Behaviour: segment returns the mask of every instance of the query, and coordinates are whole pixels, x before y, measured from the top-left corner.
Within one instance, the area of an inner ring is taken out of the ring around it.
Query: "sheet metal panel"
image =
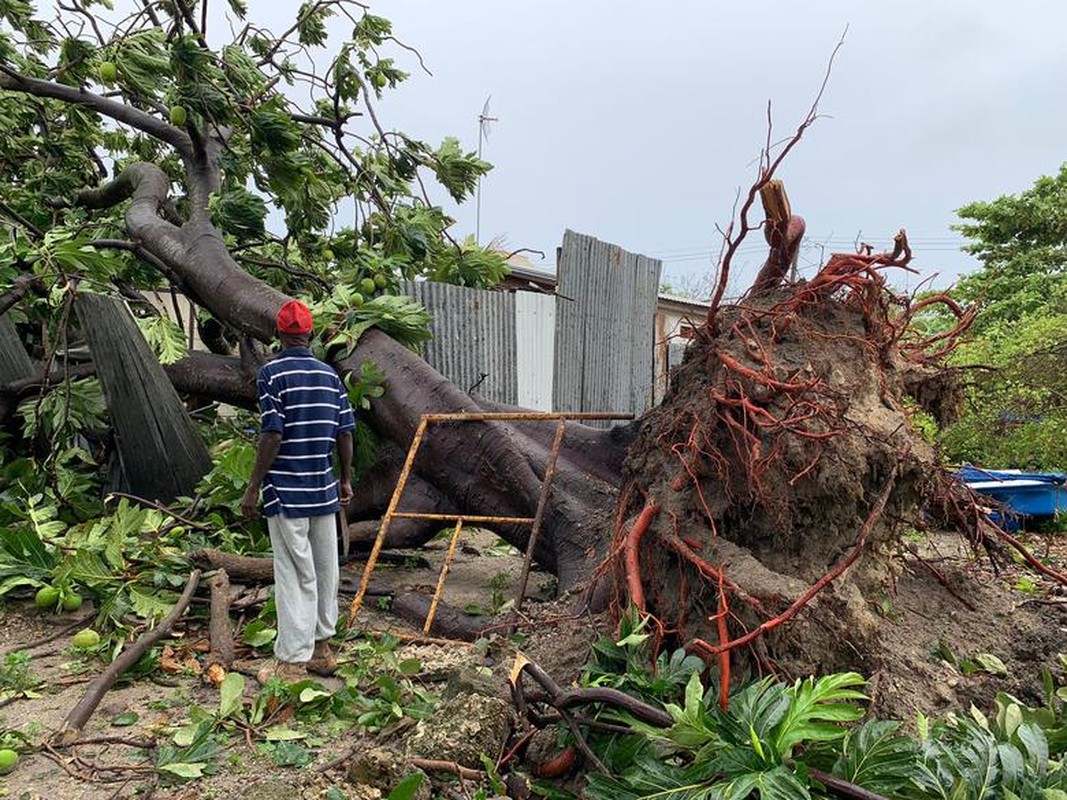
[[[642,413],[651,406],[654,363],[654,317],[662,262],[628,252],[616,246],[568,230],[565,234],[557,268],[559,302],[557,306],[555,381],[553,391],[554,411],[592,411]]]
[[[427,281],[404,283],[404,291],[427,308],[433,317],[431,328],[434,338],[424,346],[423,356],[428,363],[462,389],[475,396],[513,405],[517,400],[515,297],[512,293],[479,290]]]

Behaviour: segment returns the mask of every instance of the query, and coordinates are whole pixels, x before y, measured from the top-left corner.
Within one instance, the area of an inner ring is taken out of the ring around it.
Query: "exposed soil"
[[[924,558],[926,566],[909,552],[884,552],[878,562],[888,583],[882,581],[839,601],[862,605],[873,629],[841,640],[842,658],[872,678],[870,692],[878,714],[913,720],[916,710],[934,714],[974,704],[986,708],[997,691],[1008,691],[1033,704],[1040,702],[1040,668],[1056,668],[1056,652],[1067,651],[1067,599],[1039,580],[1029,591],[1011,590],[1024,573],[1011,563],[996,577],[986,562],[974,560],[955,534],[939,534],[904,542]],[[117,743],[87,744],[65,751],[25,753],[17,769],[0,781],[6,797],[87,800],[141,797],[174,800],[201,798],[322,798],[332,788],[346,798],[373,798],[375,791],[348,783],[343,770],[315,771],[360,745],[362,752],[384,738],[392,744],[412,731],[406,728],[391,737],[359,738],[342,725],[323,725],[314,746],[315,760],[303,768],[279,768],[255,746],[237,740],[220,761],[220,772],[184,786],[159,786],[140,749]],[[109,693],[87,727],[84,737],[167,738],[166,729],[183,723],[192,705],[215,708],[219,691],[201,682],[191,669],[164,676],[169,686],[143,680],[116,687]],[[16,700],[0,710],[0,724],[5,731],[20,730],[37,742],[59,725],[101,663],[86,663],[70,649],[69,635],[33,650],[33,671],[46,681],[40,697]],[[566,602],[531,604],[532,624],[522,628],[529,638],[520,648],[564,686],[578,677],[593,639],[613,633],[609,619],[569,617]],[[521,561],[514,554],[489,556],[495,537],[479,533],[459,555],[446,585],[446,600],[455,606],[490,606],[511,594]],[[417,681],[436,694],[463,668],[490,668],[489,682],[506,699],[506,677],[516,646],[505,640],[495,640],[490,647],[461,643],[406,643],[398,657],[419,659],[422,669]],[[0,615],[0,647],[9,650],[69,623],[71,617],[54,617],[12,602]],[[374,580],[407,587],[433,587],[445,544],[435,541],[419,553],[431,560],[431,568],[383,567]],[[969,675],[933,654],[940,640],[958,660],[986,653],[1000,657],[1008,671],[1004,677],[980,671]],[[359,628],[416,637],[417,631],[370,603],[359,619]],[[1067,563],[1067,543],[1056,537],[1034,538],[1029,543],[1053,564]],[[821,626],[822,612],[803,617],[788,633],[798,653],[812,630]],[[202,656],[195,645],[201,631],[193,627],[168,643],[181,658]],[[128,710],[139,714],[137,723],[116,728],[111,721]],[[934,568],[975,608],[969,609],[931,573]],[[880,643],[877,660],[861,648],[874,632]],[[784,676],[799,676],[800,662],[780,664]],[[532,579],[530,586],[551,589],[547,574]],[[353,563],[347,573],[356,581],[362,565]],[[353,647],[341,646],[342,661]],[[327,688],[337,688],[340,682],[329,678]]]

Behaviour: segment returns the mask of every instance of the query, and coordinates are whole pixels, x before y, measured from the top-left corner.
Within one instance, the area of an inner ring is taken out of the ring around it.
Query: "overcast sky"
[[[921,270],[951,276],[975,266],[958,248],[954,210],[967,202],[1019,191],[1066,160],[1062,83],[1067,72],[1067,3],[1059,2],[844,2],[784,3],[660,2],[458,0],[450,3],[381,0],[371,9],[393,20],[396,35],[420,50],[434,76],[419,73],[412,57],[398,57],[414,76],[382,105],[391,124],[426,139],[456,134],[472,149],[477,146],[477,116],[488,94],[495,122],[483,153],[496,167],[483,184],[481,239],[503,235],[511,246],[544,250],[544,268],[554,268],[554,251],[567,227],[664,259],[665,279],[707,275],[717,243],[715,225],[727,223],[737,188],[749,184],[766,129],[766,103],[772,101],[776,134],[786,134],[802,118],[820,83],[828,58],[847,23],[849,30],[819,110],[824,114],[780,171],[795,209],[807,220],[808,241],[847,250],[858,234],[873,244],[887,244],[899,226],[908,229]],[[459,232],[474,232],[474,204],[456,210]],[[801,256],[810,265],[819,252],[812,245]],[[762,255],[750,254],[749,269],[756,269]]]

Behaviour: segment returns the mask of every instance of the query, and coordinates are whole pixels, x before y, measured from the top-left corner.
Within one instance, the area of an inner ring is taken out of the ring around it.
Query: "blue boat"
[[[1018,529],[1024,519],[1035,517],[1050,517],[1060,512],[1067,512],[1067,473],[1032,473],[1019,470],[987,470],[968,465],[957,471],[956,476],[977,494],[992,500],[1003,510],[1003,518],[998,510],[990,514],[993,521],[1010,529]]]

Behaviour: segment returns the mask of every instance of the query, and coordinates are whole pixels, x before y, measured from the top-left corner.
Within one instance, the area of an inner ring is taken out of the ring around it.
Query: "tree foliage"
[[[956,228],[973,241],[967,249],[981,261],[981,269],[962,278],[953,294],[963,300],[981,302],[982,308],[972,329],[973,339],[955,354],[956,364],[977,367],[967,370],[969,388],[967,413],[943,434],[946,453],[951,459],[1005,467],[1062,468],[1067,461],[1067,388],[1062,367],[1067,353],[1067,165],[1056,176],[1039,178],[1030,189],[992,201],[971,203],[957,212],[964,221]]]
[[[215,353],[232,354],[247,337],[270,338],[258,310],[282,296],[300,296],[313,308],[321,335],[315,344],[321,355],[344,353],[365,329],[375,325],[414,349],[428,337],[429,315],[398,292],[401,281],[427,277],[479,288],[495,284],[507,271],[502,254],[451,234],[452,221],[441,200],[464,201],[490,167],[451,136],[436,144],[388,127],[376,108],[383,96],[409,77],[397,61],[422,59],[394,36],[391,23],[354,0],[307,0],[277,32],[257,22],[240,0],[216,7],[196,2],[124,4],[83,0],[37,6],[24,0],[0,1],[0,287],[25,287],[21,292],[0,291],[0,305],[34,364],[42,388],[28,394],[0,384],[0,485],[0,529],[14,532],[12,578],[32,553],[40,557],[24,586],[57,580],[79,583],[105,600],[129,596],[130,589],[103,578],[112,557],[71,568],[62,556],[65,538],[78,539],[93,559],[96,526],[112,524],[116,512],[94,521],[104,510],[100,491],[112,454],[105,400],[88,364],[73,300],[81,292],[109,293],[125,297],[162,364],[178,362],[194,347],[194,329]],[[258,541],[233,517],[233,484],[245,480],[248,466],[229,456],[245,453],[251,418],[217,419],[210,414],[200,420],[217,464],[202,486],[205,496],[182,507],[239,550]],[[382,376],[369,364],[347,382],[361,406],[381,395]],[[191,300],[193,319],[178,305],[176,295]],[[175,525],[153,517],[156,535]]]

